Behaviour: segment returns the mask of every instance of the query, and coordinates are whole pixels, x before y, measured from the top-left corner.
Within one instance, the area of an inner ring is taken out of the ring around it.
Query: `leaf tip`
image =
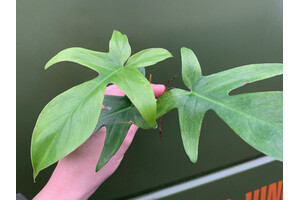
[[[96,173],[103,168],[106,163],[103,161],[104,160],[100,158],[98,163],[97,164],[96,169]]]
[[[189,56],[192,56],[196,58],[196,56],[192,49],[186,48],[187,47],[183,47],[179,50],[181,51],[181,56],[182,60],[184,58],[188,59],[187,58],[190,60]],[[198,63],[198,60],[197,61]]]
[[[166,58],[170,58],[174,56],[168,51],[169,50],[164,49],[166,53]]]
[[[198,157],[197,155],[189,155],[190,161],[195,164],[197,163]]]
[[[113,30],[113,34],[123,34],[121,32],[117,30]]]
[[[39,171],[36,171],[33,167],[33,182],[36,183],[36,178],[39,173]]]
[[[31,159],[31,163],[33,171],[33,180],[35,184],[36,182],[36,178],[39,172],[40,171],[36,170],[35,161],[34,163],[33,148],[33,144],[31,140],[31,150],[30,155]]]
[[[37,168],[39,167],[36,166],[36,162],[35,164],[32,154],[31,156],[31,160],[33,171],[33,180],[35,184],[36,182],[36,178],[41,170]]]
[[[117,30],[113,30],[112,38],[115,38],[124,37],[127,41],[128,39],[126,35],[121,33],[121,32]]]
[[[155,112],[153,112],[153,113],[150,118],[149,116],[146,120],[146,118],[144,118],[150,126],[150,127],[154,127],[156,124],[156,106],[155,108]]]
[[[46,70],[53,64],[50,62],[52,60],[49,60],[44,67],[45,71]]]
[[[182,53],[189,51],[193,51],[191,49],[184,47],[183,47],[179,50],[181,50],[181,54]]]
[[[184,147],[185,151],[191,162],[195,164],[196,162],[197,164],[198,156],[198,145],[187,146],[187,145],[184,141]]]
[[[195,57],[195,54],[192,49],[190,49],[186,47],[182,47],[180,51],[181,51],[181,56],[194,55]]]

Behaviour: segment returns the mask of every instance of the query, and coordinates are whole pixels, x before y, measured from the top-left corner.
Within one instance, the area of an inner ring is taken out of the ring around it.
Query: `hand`
[[[105,126],[94,134],[82,145],[74,151],[59,161],[51,177],[46,185],[34,198],[34,200],[47,200],[45,199],[54,200],[52,199],[59,200],[61,199],[66,200],[88,199],[105,180],[115,172],[122,160],[124,155],[131,143],[138,128],[138,127],[132,124],[120,148],[117,152],[101,170],[96,173],[95,171],[98,160],[101,154],[104,143],[106,132]],[[107,88],[105,94],[119,96],[124,96],[124,94],[117,86],[113,85],[108,87]],[[156,98],[163,94],[165,89],[164,85],[151,84]]]

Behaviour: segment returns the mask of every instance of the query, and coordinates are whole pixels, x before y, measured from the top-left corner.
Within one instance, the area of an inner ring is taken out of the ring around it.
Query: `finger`
[[[115,85],[111,85],[106,88],[105,95],[123,96],[125,96],[124,92],[117,86]],[[156,98],[160,96],[164,93],[165,90],[165,86],[160,84],[151,84],[151,86],[154,92]]]
[[[109,95],[120,96],[125,96],[124,92],[117,86],[115,85],[111,85],[107,87],[105,93],[105,95]]]
[[[164,85],[160,84],[151,84],[153,90],[156,98],[157,98],[162,95],[165,91],[165,87],[166,88]]]
[[[136,125],[132,125],[129,130],[121,146],[116,154],[117,157],[122,156],[124,155],[131,144],[135,135],[136,131],[137,133],[138,127]]]

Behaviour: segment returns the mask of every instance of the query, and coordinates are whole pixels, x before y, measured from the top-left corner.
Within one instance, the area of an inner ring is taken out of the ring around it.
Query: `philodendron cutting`
[[[247,143],[260,151],[282,161],[282,138],[283,134],[282,121],[282,91],[248,93],[236,95],[227,95],[230,91],[245,84],[282,74],[282,64],[278,63],[254,64],[242,66],[207,76],[203,76],[197,58],[191,49],[181,48],[182,66],[182,78],[189,91],[175,88],[166,92],[156,101],[149,81],[144,77],[145,67],[155,64],[173,56],[167,50],[160,48],[152,48],[141,51],[131,56],[131,49],[127,37],[115,30],[109,43],[109,53],[98,52],[76,47],[62,50],[46,64],[45,69],[56,63],[64,61],[75,62],[98,72],[98,77],[74,87],[59,95],[49,102],[42,111],[38,119],[33,132],[31,147],[31,156],[34,174],[34,180],[41,170],[56,162],[73,151],[86,141],[91,135],[105,125],[107,131],[103,150],[95,170],[100,170],[118,150],[122,143],[130,126],[134,124],[144,129],[157,128],[155,120],[174,108],[178,109],[180,127],[184,148],[191,161],[196,163],[198,155],[198,146],[202,121],[207,110],[213,110],[222,119]],[[104,95],[106,86],[111,83],[116,85],[127,95],[123,97]],[[104,108],[100,109],[103,103]]]

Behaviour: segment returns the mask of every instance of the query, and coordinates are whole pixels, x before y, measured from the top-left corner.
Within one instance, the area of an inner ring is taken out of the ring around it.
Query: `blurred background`
[[[175,75],[180,76],[169,85],[185,89],[181,76],[180,48],[184,46],[192,49],[196,54],[201,65],[203,74],[207,75],[238,66],[253,63],[282,62],[282,0],[229,0],[225,1],[215,0],[113,0],[109,1],[93,0],[53,0],[49,1],[31,0],[17,0],[17,140],[16,159],[17,191],[31,198],[41,190],[49,178],[55,166],[52,166],[41,172],[34,184],[30,156],[30,145],[32,132],[39,113],[52,98],[64,91],[96,76],[95,72],[77,64],[64,62],[58,64],[46,71],[43,68],[47,61],[61,50],[70,47],[81,47],[98,51],[108,51],[108,43],[114,29],[128,35],[133,54],[146,48],[159,47],[167,49],[175,56],[147,69],[147,76],[152,73],[152,83],[165,83]],[[177,111],[173,110],[164,117],[163,124],[162,142],[158,130],[139,130],[120,167],[96,192],[90,199],[125,199],[194,178],[262,156],[262,154],[248,145],[235,134],[214,112],[210,111],[206,114],[201,131],[198,163],[194,164],[190,162],[184,151],[180,135]],[[225,182],[226,187],[235,185],[224,194],[224,187],[219,186],[214,189],[214,198],[208,192],[198,193],[196,198],[190,194],[184,194],[184,199],[224,199],[228,196],[234,198],[249,191],[279,180],[282,176],[282,163],[276,162],[270,167],[261,168],[259,172],[250,174],[251,180],[240,175]],[[247,92],[273,90],[282,90],[282,75],[274,78],[247,85],[234,91],[233,94]],[[247,181],[253,185],[246,187],[237,187]]]

